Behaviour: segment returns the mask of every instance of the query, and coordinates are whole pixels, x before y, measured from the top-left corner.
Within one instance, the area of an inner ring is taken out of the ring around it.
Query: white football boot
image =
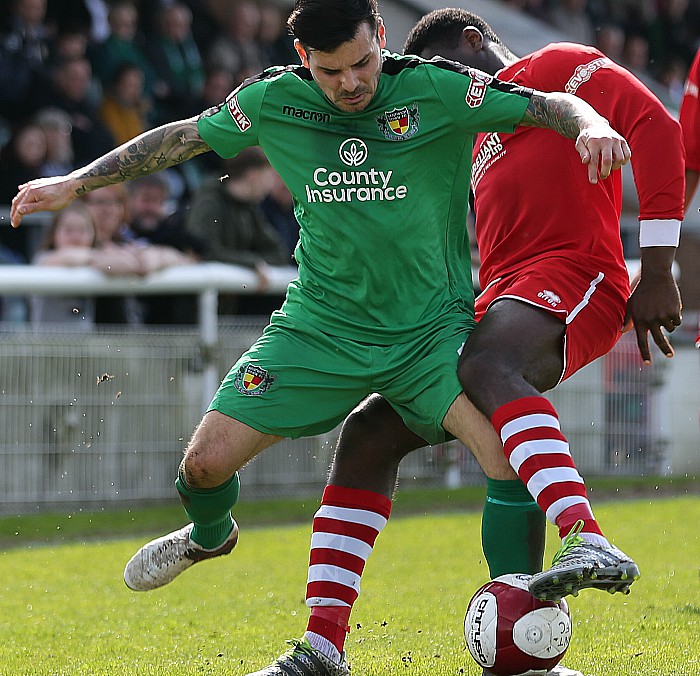
[[[224,543],[215,549],[205,549],[191,539],[192,523],[178,530],[154,540],[141,547],[126,565],[123,575],[126,586],[135,591],[146,591],[158,588],[170,582],[182,572],[198,562],[230,553],[237,543],[238,535],[238,527],[234,520],[232,530]]]

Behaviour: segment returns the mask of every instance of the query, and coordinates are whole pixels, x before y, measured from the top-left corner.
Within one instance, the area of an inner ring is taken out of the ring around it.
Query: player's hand
[[[596,184],[599,176],[603,179],[608,178],[612,171],[618,169],[629,161],[631,157],[631,151],[625,138],[612,129],[607,123],[602,122],[582,130],[576,140],[576,147],[583,163],[588,165],[589,183]]]
[[[12,201],[10,213],[10,219],[12,227],[16,228],[20,226],[23,216],[42,211],[56,211],[65,207],[77,196],[75,179],[68,176],[53,177],[36,179],[19,186],[19,191]]]
[[[679,290],[672,273],[669,272],[651,277],[643,275],[634,289],[628,302],[625,320],[625,329],[633,325],[635,330],[640,354],[645,364],[652,364],[652,359],[649,341],[649,332],[662,353],[669,358],[675,355],[666,333],[672,333],[682,322],[681,311],[682,307]]]

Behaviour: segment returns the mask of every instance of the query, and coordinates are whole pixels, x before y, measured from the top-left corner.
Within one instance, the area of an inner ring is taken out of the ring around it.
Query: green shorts
[[[458,354],[474,325],[472,318],[459,316],[452,322],[436,328],[431,335],[422,334],[412,341],[391,346],[371,345],[329,335],[290,317],[268,326],[251,348],[236,362],[222,382],[209,407],[238,420],[261,432],[291,438],[322,434],[335,428],[362,399],[375,392],[385,396],[409,428],[432,445],[450,439],[441,424],[450,406],[462,390],[457,377]]]

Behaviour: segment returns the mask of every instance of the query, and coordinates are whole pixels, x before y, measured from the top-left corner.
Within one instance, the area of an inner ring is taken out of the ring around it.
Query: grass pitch
[[[163,676],[242,675],[263,667],[285,649],[284,639],[302,635],[308,615],[304,602],[310,524],[250,529],[241,518],[241,539],[233,555],[194,566],[169,586],[147,593],[130,592],[120,579],[125,562],[148,537],[115,541],[17,547],[0,554],[0,675],[5,676]],[[595,506],[598,517],[611,540],[635,557],[643,573],[629,597],[588,590],[570,601],[573,623],[573,642],[563,662],[593,676],[698,676],[700,672],[700,531],[700,497],[690,496],[613,502]],[[357,676],[481,676],[464,646],[462,621],[471,593],[488,578],[480,546],[480,514],[472,512],[399,517],[390,521],[368,563],[359,600],[352,617],[347,647],[353,674]],[[556,546],[553,528],[549,534],[549,556]]]

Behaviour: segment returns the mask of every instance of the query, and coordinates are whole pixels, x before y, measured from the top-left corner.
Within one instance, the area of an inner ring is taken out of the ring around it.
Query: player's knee
[[[480,349],[465,353],[460,361],[458,369],[458,376],[463,389],[470,400],[474,401],[474,397],[478,395],[483,388],[485,384],[491,382],[496,376],[496,372],[503,369],[503,365],[500,363],[498,355],[487,349]]]
[[[191,488],[212,488],[221,485],[230,479],[231,473],[229,467],[221,463],[217,463],[214,456],[204,451],[200,451],[195,448],[189,448],[180,465],[180,473]]]
[[[387,401],[378,395],[372,395],[355,408],[346,419],[341,430],[338,448],[339,457],[346,450],[353,455],[361,451],[364,456],[380,458],[389,456],[399,459],[409,452],[426,444],[407,428],[401,418]]]
[[[342,452],[343,448],[356,449],[362,447],[371,453],[375,451],[379,452],[386,447],[387,437],[387,428],[386,421],[389,416],[395,415],[392,408],[383,398],[377,395],[373,395],[364,401],[349,414],[343,424],[340,437],[340,442],[338,450]]]

